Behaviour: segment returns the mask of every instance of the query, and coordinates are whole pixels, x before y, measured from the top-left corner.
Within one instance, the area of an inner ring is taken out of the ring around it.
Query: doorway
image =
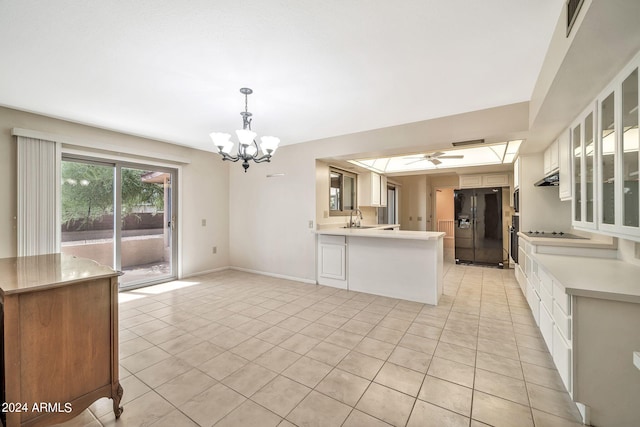
[[[454,188],[436,188],[435,191],[436,195],[435,206],[435,221],[436,231],[443,232],[445,233],[443,244],[444,248],[444,258],[449,261],[453,261],[455,257],[454,210]]]
[[[176,260],[177,249],[176,208],[175,194],[177,170],[147,165],[116,162],[112,163],[84,158],[63,157],[61,167],[61,252],[90,259],[123,272],[119,280],[120,288],[132,288],[171,280],[177,277]]]
[[[399,190],[394,184],[388,183],[387,188],[387,206],[385,207],[378,208],[378,224],[398,224],[398,194]]]

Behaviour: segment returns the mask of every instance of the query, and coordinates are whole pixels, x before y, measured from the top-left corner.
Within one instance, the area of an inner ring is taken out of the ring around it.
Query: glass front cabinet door
[[[629,228],[637,234],[639,225],[640,200],[638,196],[639,187],[638,183],[639,175],[639,141],[638,124],[639,120],[638,103],[638,68],[635,68],[622,83],[621,92],[621,118],[622,122],[621,133],[621,167],[622,202],[621,211],[622,217],[621,221],[623,228]]]
[[[639,120],[638,62],[637,60],[627,67],[598,99],[599,120],[597,137],[598,153],[598,167],[599,221],[598,228],[609,233],[625,237],[631,237],[635,240],[640,240],[640,223],[639,219],[640,205],[638,178],[640,161],[638,124]]]
[[[595,138],[596,122],[594,109],[590,106],[576,121],[571,128],[571,142],[573,193],[572,206],[572,225],[577,228],[592,229],[596,227],[597,208],[595,187],[596,177],[596,149]]]

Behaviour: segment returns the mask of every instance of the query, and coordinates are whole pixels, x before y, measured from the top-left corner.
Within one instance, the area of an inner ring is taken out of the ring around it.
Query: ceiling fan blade
[[[433,153],[427,157],[439,157],[445,154],[447,153],[445,153],[440,151],[436,151],[438,152]]]
[[[406,160],[413,159],[419,159],[423,160],[426,159],[425,155],[421,155],[423,156],[410,156],[404,157],[402,158]]]
[[[438,165],[442,163],[442,162],[435,158],[432,158],[428,160],[433,164],[437,166]]]
[[[439,159],[460,159],[464,158],[464,155],[448,155],[444,156],[438,156]]]

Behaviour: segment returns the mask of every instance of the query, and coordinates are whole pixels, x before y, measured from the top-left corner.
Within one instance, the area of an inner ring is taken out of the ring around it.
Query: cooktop
[[[587,238],[573,234],[569,233],[552,231],[539,231],[529,231],[524,233],[532,237],[556,238],[577,239],[587,239]]]

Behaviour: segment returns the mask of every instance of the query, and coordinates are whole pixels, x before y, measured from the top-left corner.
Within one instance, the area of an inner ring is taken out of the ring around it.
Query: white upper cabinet
[[[519,187],[519,182],[520,172],[519,168],[520,166],[520,162],[519,158],[516,158],[513,164],[514,165],[513,176],[513,183],[514,189],[518,189]]]
[[[620,173],[622,190],[621,199],[622,205],[620,210],[622,217],[620,223],[624,230],[628,229],[630,233],[640,235],[640,224],[639,217],[640,209],[639,186],[639,170],[640,158],[639,153],[640,138],[638,130],[639,118],[639,73],[637,65],[622,82],[621,93],[621,128],[620,137],[621,169]]]
[[[387,177],[381,174],[380,179],[380,192],[381,196],[380,199],[380,203],[381,207],[386,207],[388,203],[388,198],[387,181]]]
[[[502,174],[484,174],[462,175],[459,176],[459,188],[477,188],[500,187],[508,187],[510,186],[508,173]]]
[[[596,147],[595,143],[596,125],[596,114],[592,105],[574,122],[570,129],[570,141],[573,170],[572,180],[573,184],[572,211],[572,226],[579,228],[594,229],[596,225],[596,194],[595,190],[596,174]]]
[[[565,129],[559,136],[557,141],[558,143],[559,183],[559,198],[564,201],[572,199],[571,185],[572,171],[571,173],[570,138],[570,129]]]
[[[359,197],[359,206],[385,207],[387,204],[387,178],[376,173],[372,172],[369,172],[358,175],[358,187],[360,192]]]
[[[543,160],[544,158],[544,175],[547,175],[559,169],[559,162],[558,141],[556,140],[545,150]]]
[[[602,201],[599,206],[600,218],[600,229],[613,234],[640,240],[640,225],[639,221],[640,205],[638,179],[640,159],[638,125],[639,117],[638,66],[640,62],[637,57],[603,93],[598,99],[599,111],[599,132],[598,136],[599,158],[599,168],[598,191]]]
[[[581,229],[597,230],[602,233],[629,239],[640,241],[640,199],[639,194],[640,149],[640,136],[638,130],[639,114],[639,80],[640,52],[621,72],[587,109],[572,124],[569,130],[572,206],[572,226]],[[564,168],[563,157],[563,136],[559,137],[560,147],[560,163],[561,175]],[[560,180],[561,185],[565,180],[562,176]],[[562,187],[559,196],[563,198]]]

